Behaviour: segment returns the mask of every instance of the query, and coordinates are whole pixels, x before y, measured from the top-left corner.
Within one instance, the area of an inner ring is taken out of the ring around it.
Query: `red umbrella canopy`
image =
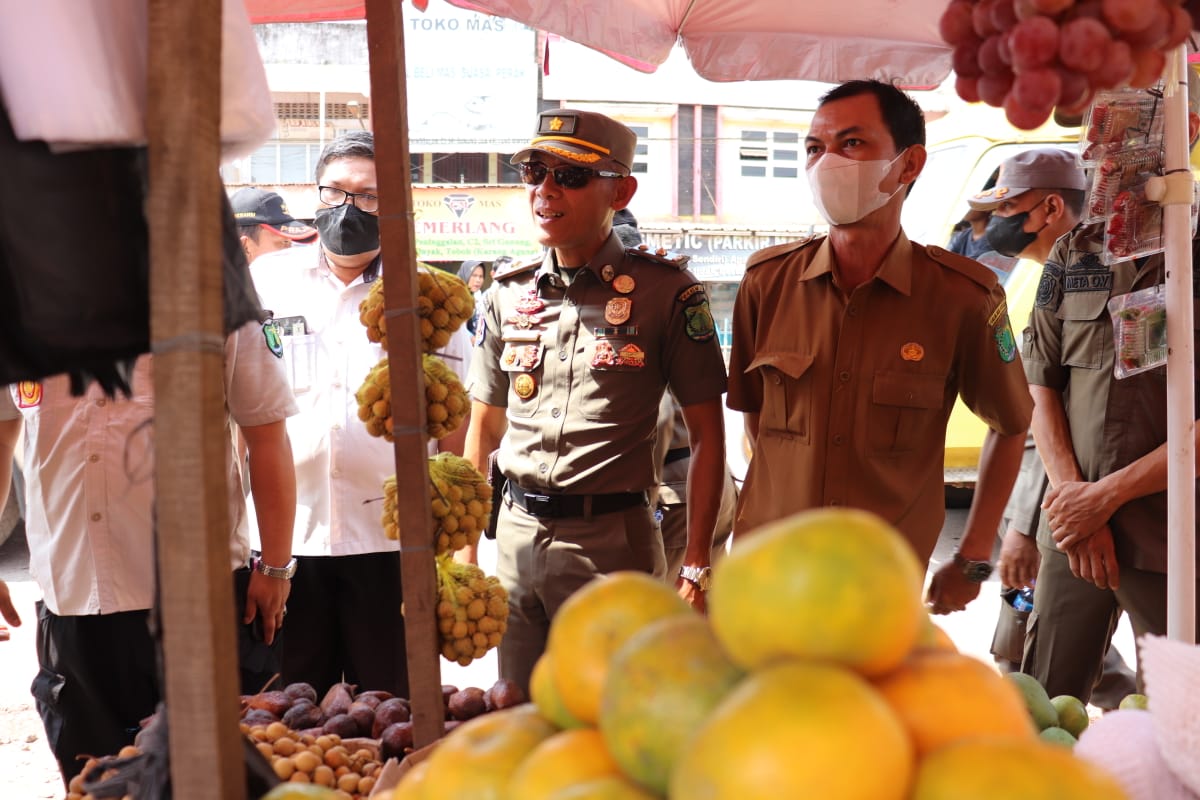
[[[874,77],[914,87],[931,87],[940,83],[950,72],[950,50],[938,33],[938,22],[947,0],[672,0],[590,0],[585,3],[560,0],[449,0],[453,5],[514,20],[591,47],[645,72],[663,64],[674,45],[682,44],[699,76],[716,81],[803,79],[834,83],[853,78]],[[245,0],[253,22],[304,21],[363,17],[362,0]]]

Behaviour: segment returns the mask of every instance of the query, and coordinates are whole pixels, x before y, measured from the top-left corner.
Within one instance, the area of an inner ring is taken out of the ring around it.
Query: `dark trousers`
[[[303,681],[311,684],[321,696],[334,684],[343,680],[365,690],[384,690],[403,697],[408,697],[408,678],[398,552],[344,556],[298,557],[298,566],[289,598],[281,655],[284,683]]]
[[[51,747],[66,783],[81,770],[88,756],[112,755],[133,741],[143,719],[153,714],[161,696],[155,641],[149,628],[150,612],[143,610],[100,615],[61,616],[51,613],[40,600],[37,604],[36,646],[39,668],[31,689]],[[275,649],[262,643],[257,624],[240,625],[250,573],[248,567],[234,572],[241,692],[257,693],[277,670]]]

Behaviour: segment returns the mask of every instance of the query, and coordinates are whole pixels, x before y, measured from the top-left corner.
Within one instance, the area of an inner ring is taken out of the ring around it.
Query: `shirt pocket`
[[[606,338],[596,340],[590,346],[591,351],[580,408],[585,420],[601,422],[629,420],[644,394],[657,388],[644,376],[647,368],[645,350],[632,339],[627,340]]]
[[[316,334],[299,334],[282,336],[284,364],[293,393],[297,396],[303,395],[313,388],[317,367],[317,359],[318,343]]]
[[[541,364],[545,351],[545,346],[540,342],[507,342],[500,356],[500,367],[509,377],[508,414],[520,418],[528,418],[536,412],[540,404],[540,397],[543,389]]]
[[[759,431],[799,440],[802,444],[810,444],[811,438],[814,379],[811,369],[814,362],[814,355],[795,352],[765,353],[754,359],[744,371],[749,374],[756,371],[761,375],[763,398],[759,416]]]
[[[936,436],[945,403],[946,375],[891,372],[877,372],[872,381],[871,405],[868,421],[868,448],[872,453],[900,453],[913,451]]]
[[[1057,314],[1062,323],[1062,347],[1061,362],[1063,366],[1091,369],[1100,369],[1105,362],[1106,353],[1112,345],[1112,324],[1106,309],[1109,294],[1104,292],[1074,292],[1065,295]]]

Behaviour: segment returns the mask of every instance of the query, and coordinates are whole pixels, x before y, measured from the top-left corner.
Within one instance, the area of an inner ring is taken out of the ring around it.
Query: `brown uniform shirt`
[[[1160,254],[1138,261],[1123,261],[1107,267],[1101,262],[1103,223],[1080,227],[1056,243],[1044,268],[1029,326],[1024,332],[1023,351],[1028,382],[1062,391],[1074,454],[1086,481],[1094,481],[1126,466],[1166,442],[1167,417],[1166,366],[1118,379],[1114,377],[1114,331],[1107,305],[1110,298],[1164,283],[1164,257]],[[1118,509],[1110,521],[1119,564],[1164,573],[1167,569],[1167,494],[1162,492],[1133,500]],[[1199,288],[1200,247],[1193,241],[1194,286]],[[1038,533],[1041,542],[1052,545],[1044,519]],[[1200,380],[1195,389],[1200,400]]]
[[[759,414],[758,436],[739,503],[736,529],[739,533],[807,508],[844,505],[873,511],[903,531],[923,561],[930,556],[944,521],[943,461],[946,424],[957,395],[992,428],[1004,434],[1019,434],[1029,426],[1032,404],[1007,316],[1005,296],[993,272],[973,261],[941,249],[912,244],[901,231],[875,277],[846,295],[835,280],[832,248],[825,238],[767,248],[751,257],[735,303],[728,401],[730,408]]]
[[[521,265],[496,278],[484,299],[485,311],[477,328],[469,391],[474,400],[507,408],[508,427],[499,454],[499,469],[524,489],[581,494],[593,494],[648,490],[656,483],[654,449],[660,400],[668,384],[683,406],[719,398],[725,388],[724,364],[703,285],[679,263],[642,251],[625,249],[612,234],[601,250],[566,283],[550,252],[541,263]]]

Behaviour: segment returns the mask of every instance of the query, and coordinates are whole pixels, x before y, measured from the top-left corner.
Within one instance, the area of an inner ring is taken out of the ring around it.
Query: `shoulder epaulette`
[[[987,267],[972,259],[936,246],[926,245],[924,249],[930,258],[940,264],[964,275],[979,284],[990,290],[999,282],[997,274]]]
[[[539,256],[524,260],[512,262],[504,269],[493,274],[493,280],[504,280],[526,272],[532,269],[539,267],[542,262],[542,257]]]
[[[759,264],[800,249],[817,241],[818,237],[809,236],[796,241],[788,242],[761,249],[752,254],[747,260],[746,269],[749,269]]]
[[[626,248],[627,255],[633,256],[681,270],[685,268],[690,258],[687,254],[671,253],[664,249],[650,250],[648,246],[643,244],[636,247]]]

